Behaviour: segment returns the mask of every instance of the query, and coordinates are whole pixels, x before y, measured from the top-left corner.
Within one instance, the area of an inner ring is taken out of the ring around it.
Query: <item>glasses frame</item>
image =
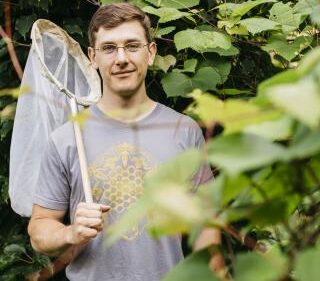
[[[119,53],[118,52],[119,48],[123,48],[123,49],[126,53],[127,54],[137,53],[138,52],[143,48],[150,45],[150,43],[142,44],[144,43],[136,42],[129,42],[122,46],[119,46],[115,44],[109,43],[111,44],[104,44],[104,46],[108,45],[116,47],[115,48],[115,50],[110,53],[106,53],[108,52],[102,50],[102,47],[97,48],[93,48],[93,49],[101,52],[102,54],[114,56]],[[140,44],[137,51],[129,51],[127,48],[129,47],[127,46],[134,43],[139,44]]]

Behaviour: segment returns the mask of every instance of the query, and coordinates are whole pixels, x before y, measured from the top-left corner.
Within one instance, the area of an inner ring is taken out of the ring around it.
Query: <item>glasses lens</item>
[[[115,45],[109,44],[105,44],[107,45],[103,45],[101,48],[101,50],[103,53],[110,54],[114,53],[117,49],[117,46]]]
[[[126,44],[125,49],[130,52],[137,52],[141,47],[141,43],[135,42],[130,43]]]

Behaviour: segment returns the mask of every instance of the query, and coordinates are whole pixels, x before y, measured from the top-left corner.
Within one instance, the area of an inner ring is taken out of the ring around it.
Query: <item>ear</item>
[[[154,60],[157,52],[157,46],[155,42],[151,42],[149,45],[148,49],[149,51],[148,65],[150,66],[153,65]]]
[[[96,54],[95,50],[91,47],[88,47],[88,55],[91,62],[91,65],[96,69],[98,69],[98,66],[96,62]]]

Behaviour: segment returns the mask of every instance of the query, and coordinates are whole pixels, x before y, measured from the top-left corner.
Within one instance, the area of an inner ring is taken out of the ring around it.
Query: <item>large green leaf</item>
[[[163,181],[168,181],[178,183],[187,183],[196,172],[199,167],[202,160],[202,156],[200,151],[196,149],[189,149],[177,155],[177,156],[163,164],[158,166],[158,167],[147,175],[145,179],[146,188],[152,188],[153,184],[156,180]]]
[[[315,154],[320,152],[320,132],[319,130],[317,131],[312,131],[307,134],[302,138],[297,141],[292,143],[289,147],[287,151],[286,156],[287,160],[299,159],[309,157],[315,155]]]
[[[301,253],[298,254],[296,259],[294,271],[294,275],[296,280],[301,281],[317,281],[319,280],[320,272],[319,262],[320,256],[320,251],[319,246],[316,248],[306,250]]]
[[[238,49],[232,45],[231,46],[229,49],[223,49],[218,47],[216,48],[209,48],[205,51],[208,52],[210,52],[219,54],[221,56],[234,56],[238,54],[239,54],[239,49]]]
[[[209,49],[214,48],[221,48],[226,50],[231,48],[231,40],[229,36],[220,32],[212,31],[202,31],[190,29],[186,29],[175,34],[174,39],[175,44],[178,51],[183,50],[181,49],[191,48],[196,51],[202,53]]]
[[[273,111],[266,111],[250,102],[239,100],[229,100],[223,101],[211,95],[210,95],[197,90],[190,93],[194,100],[194,102],[189,106],[188,111],[197,116],[203,121],[205,125],[210,126],[214,122],[219,122],[225,127],[224,133],[228,134],[241,131],[243,129],[248,125],[258,123],[278,117],[278,113]]]
[[[239,4],[233,3],[226,3],[222,4],[217,7],[219,10],[220,15],[224,17],[229,17],[237,19],[239,19],[248,12],[255,7],[264,3],[270,3],[277,2],[274,0],[262,0],[250,1],[250,0]]]
[[[289,2],[285,4],[281,2],[277,3],[275,3],[270,10],[270,15],[269,19],[278,23],[281,24],[283,32],[288,33],[297,29],[299,26],[301,22],[301,14],[299,14],[295,13],[293,8],[290,6],[290,2]]]
[[[160,281],[193,281],[197,280],[206,281],[217,281],[219,280],[210,270],[208,266],[210,255],[206,248],[205,250],[194,253],[181,262],[170,272]]]
[[[279,254],[274,254],[262,255],[254,252],[237,255],[235,267],[235,281],[269,281],[280,280],[282,275],[286,271],[285,259]]]
[[[190,78],[186,75],[182,73],[176,72],[171,72],[167,74],[166,74],[162,80],[161,79],[161,83],[167,96],[169,97],[178,96],[184,96],[192,91],[192,84]]]
[[[179,71],[174,71],[168,74],[163,78],[161,82],[164,89],[168,97],[171,96],[184,96],[190,93],[194,89],[199,89],[203,91],[210,90],[216,90],[216,85],[221,83],[222,79],[219,73],[215,68],[209,67],[202,67],[197,71],[193,77],[190,77],[184,74]]]
[[[180,9],[188,8],[193,7],[199,4],[200,0],[144,0],[158,7],[164,7]]]
[[[221,81],[218,83],[220,84],[224,83],[228,78],[231,70],[231,63],[230,61],[226,59],[211,53],[212,54],[206,54],[205,59],[205,61],[200,64],[200,67],[204,67],[209,66],[217,70],[221,78]]]
[[[263,166],[271,164],[282,159],[284,151],[285,151],[283,147],[265,139],[251,134],[236,134],[234,135],[230,135],[222,136],[210,141],[208,145],[208,160],[214,165],[219,167],[224,170],[229,174],[236,174],[241,172],[259,168]]]
[[[166,35],[170,33],[176,29],[176,27],[174,26],[170,26],[163,28],[153,29],[153,37],[160,38],[164,35]]]
[[[255,34],[265,31],[270,30],[276,30],[279,25],[279,23],[275,22],[265,18],[249,18],[238,21],[240,22],[238,23],[246,27],[247,30],[254,35]]]
[[[182,72],[189,72],[194,73],[198,62],[197,59],[190,59],[185,61],[184,62],[184,70],[183,68]]]
[[[217,70],[211,67],[204,67],[199,69],[193,78],[192,81],[193,88],[197,88],[202,90],[203,91],[211,90],[215,90],[217,84],[220,84],[221,80],[221,76]]]
[[[249,0],[235,6],[231,15],[233,17],[241,17],[247,13],[252,9],[257,6],[266,3],[272,3],[277,1],[275,0],[259,0],[251,1]]]
[[[159,23],[165,23],[171,21],[176,20],[183,17],[190,16],[191,16],[191,14],[186,12],[182,12],[174,8],[166,8],[168,7],[160,8],[154,8],[150,6],[147,6],[143,8],[143,10],[144,12],[158,16],[160,19],[159,18]]]
[[[148,218],[146,227],[156,236],[167,234],[177,234],[183,232],[190,231],[193,224],[199,224],[203,219],[203,215],[201,211],[200,203],[197,198],[190,193],[192,185],[192,178],[199,168],[202,160],[202,156],[199,150],[191,149],[181,153],[169,161],[159,166],[145,177],[144,188],[144,192],[135,204],[129,209],[128,213],[115,223],[108,227],[106,238],[108,244],[112,244],[119,239],[128,231],[135,227],[140,223],[142,219]]]
[[[320,4],[318,4],[318,5],[314,7],[312,12],[310,16],[311,18],[312,23],[318,26],[319,28],[320,26]]]
[[[279,55],[286,59],[288,61],[290,61],[296,57],[300,52],[308,47],[309,47],[312,42],[313,38],[310,36],[301,36],[297,38],[291,43],[289,43],[283,38],[274,37],[269,40],[268,44],[267,44],[261,48],[264,50],[270,52],[274,52]]]
[[[315,7],[317,7],[318,4],[319,6],[319,1],[317,0],[299,0],[294,7],[293,6],[295,12],[298,13],[302,15],[310,15]]]
[[[244,130],[244,132],[249,133],[251,133],[272,140],[288,140],[292,134],[294,123],[293,119],[288,116],[281,117],[283,118],[264,122],[247,126]]]
[[[270,99],[272,103],[280,108],[295,118],[307,125],[311,127],[317,127],[320,123],[320,99],[319,88],[312,80],[308,79],[304,79],[294,84],[282,84],[277,86],[271,87],[267,90],[267,95]]]

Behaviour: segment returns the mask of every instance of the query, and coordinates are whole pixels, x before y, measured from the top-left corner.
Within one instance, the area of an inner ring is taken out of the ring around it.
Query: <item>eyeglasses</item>
[[[143,44],[139,42],[130,42],[122,46],[118,46],[114,44],[105,44],[98,48],[93,49],[96,50],[100,51],[104,54],[111,55],[115,55],[118,51],[119,48],[123,48],[127,53],[135,53],[137,52],[144,47],[150,45],[147,43],[148,44]]]

